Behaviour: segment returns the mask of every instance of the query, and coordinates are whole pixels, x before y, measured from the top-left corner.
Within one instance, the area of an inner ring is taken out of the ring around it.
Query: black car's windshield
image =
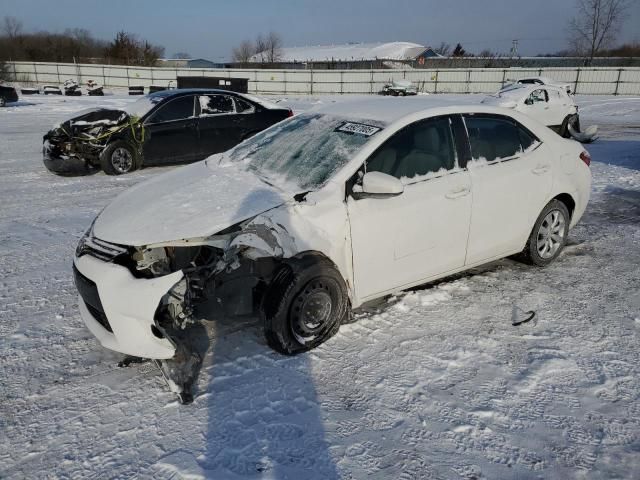
[[[314,190],[325,184],[340,168],[344,166],[365,143],[385,126],[383,122],[369,120],[355,121],[318,113],[308,113],[299,115],[281,123],[255,136],[239,145],[227,155],[223,156],[222,161],[235,163],[273,184],[286,189],[301,190]]]
[[[142,117],[148,113],[154,106],[160,102],[164,98],[157,96],[144,96],[134,102],[127,104],[122,110],[128,113],[129,115],[137,117]]]

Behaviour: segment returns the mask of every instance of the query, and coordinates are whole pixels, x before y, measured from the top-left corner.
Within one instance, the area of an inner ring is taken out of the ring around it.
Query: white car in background
[[[571,84],[558,82],[548,77],[540,76],[535,77],[525,77],[515,80],[510,80],[506,87],[516,84],[525,85],[545,85],[559,87],[564,89],[568,94],[572,94]]]
[[[566,138],[572,137],[582,142],[587,143],[594,141],[596,137],[597,127],[593,126],[581,133],[578,108],[573,99],[562,86],[513,84],[482,100],[482,104],[517,110],[537,120]]]
[[[342,102],[295,116],[260,133],[227,152],[156,177],[124,192],[99,214],[78,245],[73,265],[81,315],[88,327],[105,347],[130,355],[156,359],[185,358],[181,337],[198,319],[260,311],[267,343],[280,353],[294,354],[312,349],[331,337],[354,308],[371,300],[514,254],[533,265],[546,266],[560,255],[570,230],[585,212],[590,192],[589,154],[576,142],[564,139],[523,113],[485,106],[440,107],[430,98],[388,100],[380,98]]]

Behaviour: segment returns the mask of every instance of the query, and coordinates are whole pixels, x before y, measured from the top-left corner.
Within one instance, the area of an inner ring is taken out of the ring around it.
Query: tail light
[[[290,108],[288,111],[288,117],[292,117],[294,114],[294,113]]]
[[[589,153],[587,151],[583,151],[580,155],[580,159],[588,166],[590,166],[591,161],[591,157]]]

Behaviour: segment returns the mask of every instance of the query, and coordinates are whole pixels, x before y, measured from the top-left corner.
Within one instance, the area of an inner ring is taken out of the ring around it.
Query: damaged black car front
[[[59,175],[83,175],[102,169],[108,174],[120,174],[129,172],[139,167],[144,136],[144,129],[140,116],[128,111],[103,108],[99,108],[86,111],[53,127],[43,138],[43,162],[48,170]],[[144,104],[151,107],[150,103],[146,98]]]

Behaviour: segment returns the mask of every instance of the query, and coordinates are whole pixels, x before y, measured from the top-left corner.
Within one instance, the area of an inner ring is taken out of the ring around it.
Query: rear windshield
[[[356,152],[385,126],[382,122],[369,120],[363,121],[354,121],[318,113],[307,113],[286,120],[240,144],[223,158],[223,162],[231,162],[236,163],[267,181],[286,190],[308,191],[317,189],[323,185],[354,156]]]

